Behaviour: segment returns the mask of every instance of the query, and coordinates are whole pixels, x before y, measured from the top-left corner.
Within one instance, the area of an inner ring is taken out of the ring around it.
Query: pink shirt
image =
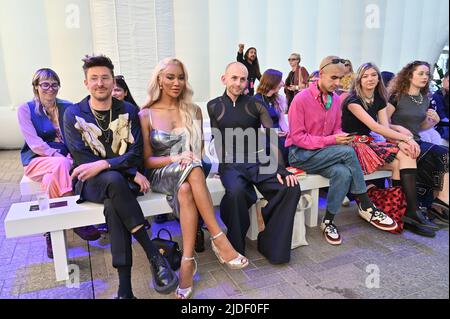
[[[335,134],[342,133],[341,126],[341,110],[340,99],[338,95],[333,92],[331,107],[327,111],[320,98],[321,93],[317,87],[317,82],[311,84],[309,88],[298,93],[294,98],[291,104],[288,115],[289,127],[290,130],[286,139],[285,147],[293,145],[304,149],[313,150],[336,144]],[[323,99],[326,101],[326,94]]]

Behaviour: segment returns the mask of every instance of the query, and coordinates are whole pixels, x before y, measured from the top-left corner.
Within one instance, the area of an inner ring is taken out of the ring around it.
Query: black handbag
[[[158,232],[157,237],[153,238],[152,242],[158,250],[168,261],[172,270],[176,271],[180,268],[182,256],[182,253],[177,242],[172,240],[171,234],[166,228],[161,228]],[[160,238],[160,234],[164,229],[169,235],[170,240],[166,239]]]

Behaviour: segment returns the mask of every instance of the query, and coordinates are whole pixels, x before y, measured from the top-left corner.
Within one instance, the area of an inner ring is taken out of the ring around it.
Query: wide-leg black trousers
[[[288,187],[285,181],[283,185],[279,183],[276,174],[260,174],[260,164],[238,163],[231,164],[221,164],[219,170],[220,178],[227,192],[220,203],[220,215],[228,230],[227,236],[231,243],[238,252],[245,255],[245,237],[250,225],[250,221],[248,209],[256,202],[257,198],[254,185],[269,203],[262,210],[262,214],[265,224],[265,229],[258,236],[258,251],[274,264],[289,263],[294,219],[298,202],[301,194],[300,186]]]

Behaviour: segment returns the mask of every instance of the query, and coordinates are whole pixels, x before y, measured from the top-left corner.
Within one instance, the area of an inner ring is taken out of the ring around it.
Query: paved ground
[[[339,215],[336,220],[344,239],[343,245],[336,247],[328,245],[323,239],[319,228],[307,228],[307,239],[309,246],[300,247],[292,251],[291,263],[277,267],[269,264],[256,250],[256,242],[248,241],[247,255],[252,263],[244,270],[229,270],[220,264],[211,250],[208,241],[206,251],[198,254],[199,272],[196,277],[194,299],[273,298],[299,299],[312,298],[449,298],[449,234],[447,229],[439,231],[434,239],[424,238],[408,232],[396,235],[376,230],[357,216],[356,208],[353,204]],[[55,282],[52,260],[47,258],[44,237],[40,235],[6,240],[3,222],[12,202],[33,200],[29,197],[21,197],[18,186],[23,170],[20,164],[19,151],[0,151],[0,298],[84,298],[110,299],[115,296],[118,284],[116,271],[112,267],[107,235],[89,245],[71,231],[67,232],[70,262],[77,265],[80,271],[80,288],[67,288],[65,282]],[[165,296],[157,294],[151,287],[151,275],[143,249],[134,241],[133,289],[137,298],[173,298],[172,294]],[[172,221],[162,225],[169,228],[176,239],[180,240],[180,230],[176,222]],[[377,284],[375,273],[379,273],[379,288],[368,288],[366,284]],[[152,224],[152,231],[155,235],[160,225]]]

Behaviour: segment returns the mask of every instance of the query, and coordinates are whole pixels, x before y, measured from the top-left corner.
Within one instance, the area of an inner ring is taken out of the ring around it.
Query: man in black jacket
[[[150,186],[148,180],[136,169],[142,166],[142,138],[137,108],[129,103],[112,98],[112,93],[115,83],[113,70],[114,66],[107,56],[86,56],[83,67],[85,74],[84,83],[91,94],[80,102],[72,106],[65,112],[64,123],[66,142],[74,160],[74,169],[72,174],[75,184],[74,191],[80,195],[80,199],[104,204],[104,212],[110,235],[113,267],[118,268],[119,288],[117,299],[134,299],[131,284],[131,271],[132,261],[131,234],[143,248],[150,262],[153,278],[153,286],[157,292],[167,294],[175,290],[178,284],[178,279],[166,260],[153,245],[144,227],[145,220],[139,204],[136,199],[136,192],[147,192]]]
[[[245,254],[245,237],[250,225],[248,209],[257,201],[255,186],[268,202],[261,212],[266,227],[258,235],[257,250],[273,264],[280,264],[289,262],[290,258],[293,224],[297,206],[301,193],[296,177],[288,172],[284,167],[278,166],[278,161],[273,156],[265,157],[266,137],[258,138],[261,125],[269,131],[272,126],[272,121],[265,107],[256,99],[242,94],[246,86],[247,76],[247,71],[244,65],[238,62],[233,62],[228,65],[221,81],[227,88],[224,94],[208,102],[207,107],[215,143],[216,152],[220,161],[219,170],[220,179],[226,191],[220,205],[220,215],[227,228],[227,237],[235,249],[241,254]],[[273,140],[278,141],[277,134]],[[274,149],[279,150],[275,145]]]

